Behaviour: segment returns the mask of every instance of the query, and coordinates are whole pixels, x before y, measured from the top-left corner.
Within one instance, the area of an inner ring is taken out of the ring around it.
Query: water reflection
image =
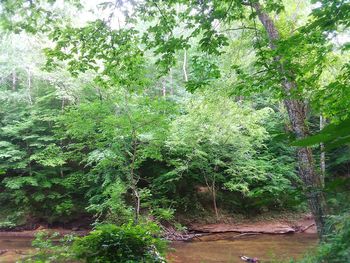
[[[218,262],[243,263],[238,256],[242,255],[259,258],[263,262],[270,262],[274,259],[281,260],[285,260],[291,258],[299,258],[307,252],[312,250],[317,244],[317,238],[316,234],[292,234],[290,235],[267,235],[247,236],[234,240],[199,241],[193,242],[174,242],[171,247],[175,249],[175,251],[169,254],[169,259],[174,263],[186,262],[187,263],[205,263]],[[237,234],[230,233],[233,236]],[[228,238],[227,233],[225,238]]]
[[[26,257],[32,248],[31,247],[31,242],[32,238],[14,237],[0,237],[0,262],[3,263],[13,263],[17,261]]]
[[[210,263],[214,262],[231,263],[242,263],[238,256],[243,255],[254,257],[258,257],[263,263],[270,262],[274,259],[282,260],[292,258],[298,258],[315,247],[317,243],[317,238],[316,234],[302,234],[280,235],[269,235],[243,236],[236,239],[231,238],[238,235],[234,233],[228,233],[224,234],[218,235],[203,238],[203,241],[185,242],[174,242],[170,245],[173,249],[168,256],[171,263]],[[0,237],[0,251],[8,250],[0,256],[0,263],[10,262],[15,262],[29,252],[31,248],[31,238],[26,238],[12,237],[10,238]],[[212,241],[207,241],[209,237]]]

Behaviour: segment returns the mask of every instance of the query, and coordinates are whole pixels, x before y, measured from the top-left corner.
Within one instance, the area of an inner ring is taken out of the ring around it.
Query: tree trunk
[[[141,201],[140,200],[140,196],[137,187],[137,181],[135,178],[135,165],[137,150],[136,135],[134,129],[132,132],[133,143],[132,141],[132,157],[131,162],[130,177],[131,189],[133,193],[134,203],[134,210],[135,208],[134,217],[134,223],[137,224],[138,222],[139,217],[140,213],[140,205]]]
[[[30,105],[34,104],[33,103],[31,93],[31,85],[32,87],[31,80],[31,74],[29,66],[27,70],[28,78],[28,85],[27,87],[28,91],[27,91],[28,93],[28,97]]]
[[[129,120],[130,125],[133,127],[131,133],[131,152],[132,153],[128,154],[131,158],[130,163],[130,171],[128,180],[130,185],[129,188],[132,192],[132,196],[134,203],[134,224],[138,224],[140,212],[141,204],[141,200],[137,186],[137,185],[139,178],[137,178],[135,171],[136,167],[135,166],[137,160],[138,148],[137,137],[137,133],[133,125],[133,122],[129,114],[128,98],[128,94],[129,93],[125,92],[125,96],[126,108],[127,108],[126,113]]]
[[[204,177],[206,184],[206,185],[210,192],[212,196],[213,207],[215,214],[217,222],[219,219],[219,215],[217,207],[216,192],[216,177],[214,176],[211,182],[211,185],[210,185],[207,177],[204,173]]]
[[[323,187],[325,186],[325,177],[326,171],[325,154],[324,143],[321,142],[320,145],[320,152],[321,150],[320,159],[321,177],[322,188]],[[320,118],[320,131],[324,128],[325,120],[321,113]]]
[[[166,81],[165,77],[162,81],[162,96],[165,97],[166,97]]]
[[[217,222],[219,220],[219,216],[217,206],[216,195],[216,191],[215,182],[214,180],[212,184],[212,188],[211,193],[212,191],[213,206],[215,213]]]
[[[16,82],[17,76],[16,75],[16,71],[17,70],[13,69],[12,74],[12,91],[15,91],[16,89]]]
[[[170,95],[173,96],[174,94],[174,86],[173,75],[172,70],[171,68],[169,72],[170,76]]]
[[[307,147],[302,147],[297,150],[297,155],[299,167],[299,174],[304,184],[305,190],[305,194],[308,200],[308,203],[315,220],[319,236],[322,237],[325,227],[325,216],[327,215],[327,211],[325,199],[322,189],[320,177],[316,172],[311,148]],[[292,129],[297,139],[306,137],[309,132],[306,123],[307,118],[306,109],[306,104],[300,99],[291,98],[291,94],[297,87],[294,76],[284,68],[284,66],[280,56],[276,56],[274,59],[278,66],[279,73],[283,79],[281,83],[286,97],[284,104],[287,110],[291,124]],[[268,14],[263,11],[259,3],[252,3],[252,8],[254,8],[257,13],[258,17],[268,34],[271,49],[276,49],[275,42],[279,40],[279,33],[273,21]]]
[[[183,67],[184,81],[186,82],[188,81],[187,68],[187,51],[185,48],[184,52]]]
[[[140,207],[141,203],[140,198],[138,191],[137,186],[133,186],[133,194],[135,199],[134,203],[135,201],[135,206],[134,210],[135,208],[134,220],[135,224],[138,224],[140,212]]]

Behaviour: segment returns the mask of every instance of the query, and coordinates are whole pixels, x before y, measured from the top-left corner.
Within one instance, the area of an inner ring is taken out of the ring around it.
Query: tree
[[[191,102],[187,114],[177,119],[172,125],[171,135],[167,142],[167,146],[174,161],[173,164],[175,168],[174,172],[179,176],[187,171],[199,174],[200,178],[198,181],[203,183],[207,186],[212,196],[213,206],[217,220],[219,219],[216,196],[219,187],[223,187],[225,183],[230,182],[230,176],[239,176],[242,180],[235,188],[242,192],[249,191],[247,185],[241,182],[248,180],[237,171],[239,164],[250,159],[254,153],[254,149],[260,146],[266,135],[266,132],[259,124],[267,113],[267,109],[255,112],[251,112],[249,108],[242,105],[236,104],[228,99],[222,98],[220,106],[215,102],[217,98],[213,99],[203,97]]]
[[[22,34],[20,38],[15,35],[4,36],[0,47],[7,56],[6,63],[2,64],[1,70],[0,99],[2,106],[0,110],[0,167],[3,172],[1,176],[1,197],[5,211],[9,210],[9,218],[12,214],[16,214],[12,221],[21,221],[25,216],[31,221],[44,220],[50,222],[56,221],[64,215],[74,217],[75,212],[80,212],[80,202],[75,197],[81,198],[80,188],[75,181],[81,174],[72,172],[71,168],[66,163],[67,157],[63,151],[61,142],[55,135],[54,128],[57,123],[57,117],[64,108],[64,103],[71,104],[71,98],[61,89],[61,85],[73,84],[75,82],[62,71],[58,71],[53,75],[45,74],[39,70],[44,60],[39,50],[39,42],[37,38]],[[15,86],[13,79],[15,74]],[[13,207],[21,208],[15,210]],[[21,54],[20,59],[17,54]]]
[[[286,205],[282,200],[281,196],[291,192],[291,182],[295,182],[293,162],[289,158],[287,164],[280,160],[270,152],[266,145],[271,138],[263,123],[268,123],[272,126],[274,113],[271,108],[253,109],[248,102],[236,102],[217,92],[207,92],[202,93],[196,92],[194,98],[187,103],[186,113],[173,121],[166,144],[168,165],[173,169],[168,172],[159,176],[153,185],[160,190],[168,187],[169,194],[176,195],[181,199],[181,190],[179,186],[176,191],[172,190],[172,184],[180,186],[182,181],[187,184],[187,192],[193,187],[192,192],[201,187],[206,187],[211,196],[213,210],[218,221],[220,218],[218,208],[218,195],[223,196],[219,199],[223,207],[228,207],[232,210],[238,212],[238,206],[231,206],[223,204],[230,192],[235,193],[241,206],[249,207],[252,212],[260,209],[253,205],[256,200],[265,200],[265,204],[271,204],[271,206]],[[279,154],[285,158],[287,154],[282,150]]]
[[[81,72],[92,70],[98,74],[94,81],[101,86],[122,86],[131,89],[145,87],[140,73],[143,69],[144,49],[140,42],[141,38],[147,49],[152,49],[158,58],[157,65],[161,73],[165,74],[176,63],[176,52],[186,50],[191,46],[196,46],[200,54],[192,56],[190,66],[192,70],[187,82],[187,88],[191,91],[210,84],[212,80],[220,78],[221,70],[217,60],[224,51],[224,47],[230,43],[226,31],[251,28],[254,33],[251,42],[254,46],[256,61],[247,71],[236,65],[231,69],[243,83],[236,82],[236,86],[250,85],[251,91],[256,91],[255,85],[264,90],[273,90],[283,101],[288,113],[291,129],[296,139],[303,139],[309,135],[308,118],[308,103],[306,99],[310,88],[318,87],[327,56],[331,50],[331,44],[327,39],[330,33],[337,32],[340,27],[349,26],[349,2],[340,0],[332,1],[326,0],[318,1],[321,5],[312,11],[309,21],[289,21],[296,29],[287,31],[283,24],[283,15],[289,6],[290,1],[272,0],[259,1],[255,0],[236,0],[226,1],[208,0],[199,2],[178,0],[164,1],[149,0],[141,3],[135,7],[138,19],[128,19],[125,28],[113,29],[109,20],[98,19],[80,28],[69,26],[65,27],[56,24],[50,38],[56,42],[56,47],[47,50],[49,66],[54,65],[56,60],[67,61],[71,72],[76,75]],[[306,196],[318,227],[319,235],[323,235],[325,218],[327,211],[320,178],[316,171],[311,148],[304,145],[297,149],[300,177],[304,183]],[[40,3],[31,1],[29,6],[20,1],[13,5],[5,1],[3,13],[5,25],[16,25],[28,30],[28,23],[21,24],[8,18],[12,15],[15,7],[22,9],[22,18],[40,7]],[[345,90],[349,78],[346,73],[348,68],[346,63],[344,69],[329,86],[336,90]],[[142,38],[132,26],[139,19],[146,20],[149,25]],[[344,91],[343,96],[335,103],[331,103],[337,110],[348,97]],[[46,17],[47,9],[41,8],[39,13],[35,12],[37,18]],[[103,3],[104,6],[116,7],[116,3]],[[237,26],[240,22],[244,24],[238,28],[229,28],[233,25]]]
[[[71,142],[66,147],[72,156],[77,156],[78,151],[82,163],[90,169],[89,173],[101,183],[103,187],[97,187],[91,200],[97,199],[98,193],[117,182],[123,182],[127,190],[132,192],[135,222],[139,219],[142,198],[138,184],[140,179],[139,168],[147,159],[162,159],[160,151],[167,134],[167,128],[169,124],[168,117],[173,109],[172,103],[160,98],[150,98],[146,96],[130,95],[127,91],[118,90],[110,98],[82,104],[70,108],[61,118],[61,124],[64,128],[60,132],[63,140]]]
[[[149,14],[157,13],[159,18],[158,23],[151,28],[151,32],[156,32],[150,46],[155,47],[156,53],[169,55],[168,61],[174,57],[175,50],[186,47],[189,39],[195,37],[199,38],[198,45],[203,52],[220,56],[223,46],[227,45],[227,37],[218,30],[226,24],[230,25],[234,21],[247,21],[246,18],[249,14],[258,35],[258,30],[255,24],[255,16],[259,20],[265,32],[266,39],[256,43],[256,47],[258,72],[270,77],[268,83],[281,89],[284,103],[288,113],[294,135],[299,140],[309,135],[309,130],[307,124],[307,105],[302,97],[303,91],[302,81],[309,78],[307,72],[317,69],[317,65],[303,72],[296,72],[295,64],[286,45],[282,45],[286,38],[288,43],[300,47],[312,39],[317,50],[322,50],[325,39],[321,31],[317,31],[313,34],[303,34],[303,29],[286,37],[282,38],[276,24],[278,21],[272,19],[270,13],[281,13],[284,7],[281,1],[264,1],[263,5],[258,1],[237,1],[204,1],[199,4],[194,1],[172,1],[166,4],[162,2],[147,1],[142,12],[146,9]],[[301,147],[297,149],[299,164],[299,172],[305,186],[305,193],[309,202],[310,208],[315,218],[320,236],[324,233],[325,218],[327,210],[320,177],[316,171],[311,148],[307,147]],[[176,17],[191,30],[187,37],[179,36],[173,33],[176,26]],[[341,10],[349,3],[340,3],[331,7]],[[165,37],[158,32],[170,32]],[[322,62],[322,56],[317,56],[317,61]],[[166,67],[170,64],[161,59]],[[311,76],[317,78],[317,72]],[[325,9],[330,6],[325,4]],[[221,24],[215,22],[220,20]],[[342,21],[343,17],[338,20]]]

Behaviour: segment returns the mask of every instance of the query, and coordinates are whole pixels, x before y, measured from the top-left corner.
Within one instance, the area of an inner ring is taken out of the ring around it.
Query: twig
[[[309,225],[304,228],[300,231],[301,233],[305,232],[305,231],[313,226],[315,226],[315,223],[313,223]]]
[[[242,26],[244,27],[232,28],[226,29],[219,32],[221,33],[229,31],[246,30],[244,29],[255,30],[257,29],[254,27],[248,27]]]

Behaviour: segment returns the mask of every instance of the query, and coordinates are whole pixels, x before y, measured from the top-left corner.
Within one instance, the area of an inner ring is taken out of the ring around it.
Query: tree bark
[[[162,81],[162,96],[165,97],[166,97],[166,81],[165,77]]]
[[[136,135],[134,129],[132,132],[133,143],[132,141],[132,157],[131,161],[130,178],[131,188],[133,193],[134,203],[134,210],[135,208],[134,217],[134,223],[137,224],[139,220],[140,210],[141,202],[140,197],[137,186],[137,181],[135,178],[135,165],[137,150]]]
[[[188,81],[187,68],[187,51],[185,48],[184,52],[183,67],[184,81],[186,82]]]
[[[215,181],[213,181],[212,184],[212,192],[213,206],[215,213],[217,222],[219,220],[219,216],[218,211],[216,197],[216,190]]]
[[[31,93],[31,85],[32,87],[31,81],[32,83],[31,78],[31,74],[29,66],[27,70],[28,78],[28,87],[27,85],[28,91],[27,91],[28,93],[28,97],[30,105],[34,104],[33,103]]]
[[[320,145],[320,152],[321,150],[320,157],[320,161],[321,175],[321,179],[322,187],[326,186],[325,185],[325,179],[326,169],[325,154],[324,143],[321,142]],[[320,118],[320,132],[324,128],[325,120],[321,113]]]
[[[131,137],[132,141],[131,144],[131,151],[130,169],[129,178],[130,188],[132,192],[132,196],[134,203],[134,224],[138,224],[140,212],[141,204],[141,198],[138,190],[137,185],[139,179],[136,176],[135,169],[135,165],[138,152],[137,133],[134,127],[133,127],[131,133]],[[128,94],[126,91],[125,95],[125,99],[127,111],[126,111],[129,121],[130,125],[134,126],[133,125],[133,122],[129,114],[128,98]]]
[[[210,185],[207,177],[204,173],[204,180],[205,178],[206,185],[210,192],[212,196],[213,208],[215,213],[216,219],[217,222],[219,219],[219,215],[217,206],[216,193],[216,177],[214,176],[211,182],[211,185]]]
[[[173,96],[174,94],[174,86],[173,75],[172,70],[171,68],[169,72],[170,78],[170,95]]]
[[[324,194],[322,191],[322,186],[320,176],[316,173],[312,151],[310,147],[302,147],[297,149],[297,156],[299,167],[299,175],[304,183],[306,199],[308,199],[308,203],[315,220],[319,236],[322,237],[324,233],[325,225],[325,217],[327,214],[327,209]],[[297,86],[295,79],[292,73],[286,70],[280,56],[276,56],[273,60],[277,63],[279,72],[282,78],[281,84],[285,94],[284,104],[287,110],[293,132],[298,139],[306,137],[309,132],[306,122],[307,118],[307,114],[306,105],[304,101],[300,99],[296,99],[291,97],[293,91],[296,90]],[[276,49],[275,43],[279,40],[279,33],[272,19],[264,11],[259,3],[252,3],[251,6],[256,12],[260,21],[268,34],[271,49]]]
[[[12,74],[12,91],[16,91],[16,79],[17,81],[16,71],[17,70],[13,69]]]

